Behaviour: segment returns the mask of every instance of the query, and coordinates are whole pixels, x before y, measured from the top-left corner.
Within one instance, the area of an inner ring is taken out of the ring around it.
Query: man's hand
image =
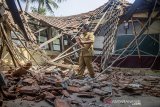
[[[82,43],[79,37],[74,38],[77,40],[75,41],[79,44],[83,44]]]
[[[84,47],[79,37],[75,37],[76,41],[81,48]]]
[[[75,37],[77,43],[79,44],[80,42],[80,38],[79,37]]]

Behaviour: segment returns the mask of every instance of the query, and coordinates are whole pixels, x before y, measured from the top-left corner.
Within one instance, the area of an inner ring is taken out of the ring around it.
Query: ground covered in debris
[[[155,76],[147,75],[142,72],[138,72],[115,69],[111,71],[113,72],[103,74],[95,80],[90,82],[86,82],[91,79],[87,75],[82,79],[76,79],[73,75],[74,71],[69,69],[65,70],[61,70],[60,68],[55,68],[50,71],[45,70],[36,72],[38,71],[31,69],[27,73],[20,76],[12,75],[11,76],[9,72],[5,72],[6,78],[8,80],[7,86],[2,87],[1,100],[1,105],[4,107],[48,107],[52,106],[59,107],[104,107],[110,105],[114,103],[120,106],[119,104],[124,107],[127,102],[123,102],[125,100],[136,101],[128,104],[137,105],[145,105],[142,107],[152,107],[160,107],[159,101],[160,93],[160,76]],[[100,75],[97,71],[95,75]],[[116,101],[121,101],[121,102],[114,102]],[[146,101],[146,105],[144,104]],[[14,72],[16,71],[11,71]]]

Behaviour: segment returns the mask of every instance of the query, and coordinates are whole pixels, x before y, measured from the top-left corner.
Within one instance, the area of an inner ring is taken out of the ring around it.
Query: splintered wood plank
[[[71,65],[67,64],[63,64],[54,62],[48,62],[48,63],[53,65],[56,66],[63,68],[71,69],[78,70],[79,68],[79,66],[77,65],[73,65],[69,64]]]

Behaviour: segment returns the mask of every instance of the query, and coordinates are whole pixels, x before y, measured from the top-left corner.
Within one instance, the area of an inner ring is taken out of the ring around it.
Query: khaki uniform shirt
[[[87,33],[80,36],[80,39],[83,41],[89,41],[87,40],[93,41],[93,43],[88,44],[84,44],[84,48],[81,50],[80,55],[81,56],[93,56],[93,47],[94,40],[94,36],[93,32],[87,32]]]

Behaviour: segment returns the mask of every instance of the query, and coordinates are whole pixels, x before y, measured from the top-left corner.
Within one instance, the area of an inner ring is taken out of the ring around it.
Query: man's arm
[[[89,39],[85,41],[81,40],[80,42],[83,44],[89,44],[94,43],[94,37],[93,33],[90,33],[89,38]]]
[[[74,38],[76,39],[76,41],[81,48],[84,47],[82,43],[81,42],[80,38],[78,37]]]
[[[83,44],[90,44],[94,42],[92,40],[82,41],[83,40],[79,41]]]

